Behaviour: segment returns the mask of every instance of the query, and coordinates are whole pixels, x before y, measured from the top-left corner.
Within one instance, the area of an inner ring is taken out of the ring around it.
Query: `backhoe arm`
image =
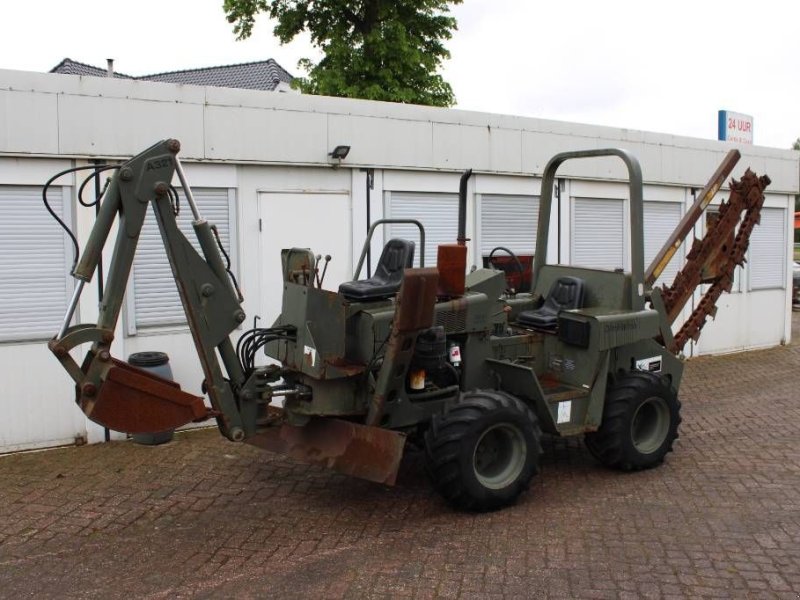
[[[210,224],[200,216],[177,156],[180,146],[178,140],[164,140],[124,163],[111,180],[84,252],[73,273],[78,282],[61,329],[48,346],[76,383],[76,402],[90,419],[108,428],[129,433],[156,432],[215,416],[224,435],[233,440],[241,440],[248,434],[243,423],[243,409],[237,401],[237,391],[244,384],[245,376],[228,335],[245,319],[238,293],[227,274]],[[110,349],[147,209],[152,205],[205,378],[205,384],[213,409],[206,409],[202,397],[182,392],[178,385],[110,357]],[[97,324],[69,326],[84,284],[92,279],[113,224],[118,220],[117,235]],[[169,194],[171,180],[176,171],[193,213],[193,226],[204,256],[196,251],[179,229]],[[93,344],[79,367],[69,351],[83,343]],[[217,350],[227,372],[226,380],[216,354]]]

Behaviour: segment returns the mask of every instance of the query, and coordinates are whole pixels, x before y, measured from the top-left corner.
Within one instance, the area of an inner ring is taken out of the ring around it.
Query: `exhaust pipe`
[[[472,169],[467,169],[462,175],[460,179],[459,194],[458,223],[458,228],[457,243],[461,246],[465,246],[467,241],[466,234],[466,217],[467,187],[468,181],[472,174]]]

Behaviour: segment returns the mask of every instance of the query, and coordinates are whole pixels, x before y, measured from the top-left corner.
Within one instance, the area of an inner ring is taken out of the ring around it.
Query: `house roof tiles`
[[[51,73],[58,73],[65,74],[86,76],[107,77],[107,69],[97,67],[87,64],[72,60],[68,58],[64,58],[60,63],[50,70]],[[113,77],[129,79],[134,79],[133,77],[120,73],[115,72]]]
[[[147,80],[173,83],[235,88],[266,90],[274,90],[280,82],[290,83],[293,77],[272,59],[264,61],[204,68],[160,73],[145,76],[138,78]]]
[[[181,84],[273,91],[281,82],[290,83],[294,78],[273,59],[262,61],[159,73],[135,77],[115,72],[114,77],[120,78]],[[66,58],[49,72],[57,73],[88,76],[107,77],[107,70]]]

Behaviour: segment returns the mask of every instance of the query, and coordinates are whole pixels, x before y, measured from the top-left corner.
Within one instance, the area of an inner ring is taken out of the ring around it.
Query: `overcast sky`
[[[606,125],[716,139],[718,109],[727,109],[754,116],[754,143],[787,149],[800,134],[800,3],[796,0],[762,0],[758,2],[734,0],[608,0],[563,0],[555,2],[528,0],[466,0],[452,11],[460,24],[448,46],[452,55],[443,72],[455,91],[458,108]],[[252,39],[237,43],[221,8],[222,0],[40,0],[36,2],[4,2],[0,14],[0,68],[47,72],[65,57],[104,68],[106,58],[114,58],[118,71],[133,75],[273,58],[291,73],[298,74],[297,59],[317,56],[306,37],[281,47],[272,36],[272,24],[264,18],[257,23]]]

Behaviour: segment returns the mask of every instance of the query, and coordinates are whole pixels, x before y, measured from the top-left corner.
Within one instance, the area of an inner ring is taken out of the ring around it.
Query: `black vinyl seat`
[[[583,307],[585,282],[581,278],[565,276],[556,280],[553,284],[548,295],[540,308],[519,313],[517,320],[524,325],[547,331],[553,332],[557,329],[558,313],[562,310],[578,309]]]
[[[403,278],[404,269],[412,267],[414,258],[415,243],[411,241],[395,238],[386,243],[379,260],[374,275],[367,279],[342,283],[339,288],[339,293],[349,300],[362,302],[387,298],[397,293]]]

